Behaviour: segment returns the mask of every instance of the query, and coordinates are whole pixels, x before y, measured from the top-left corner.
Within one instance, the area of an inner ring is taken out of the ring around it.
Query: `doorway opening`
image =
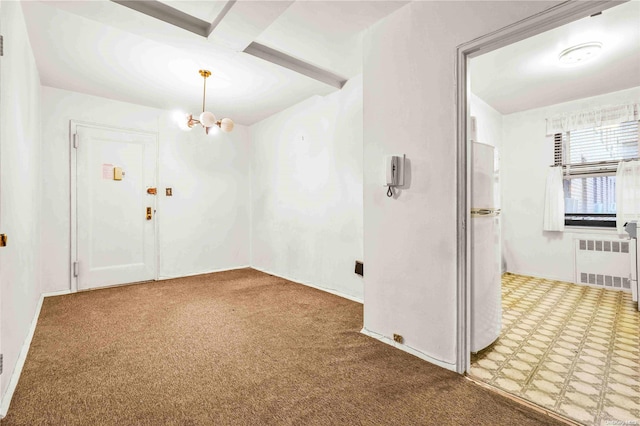
[[[634,103],[640,95],[640,82],[624,83],[625,73],[614,72],[619,87],[597,88],[596,67],[592,67],[583,80],[573,77],[568,85],[566,80],[550,81],[548,69],[544,86],[533,79],[536,67],[550,66],[541,50],[553,51],[552,59],[557,62],[563,44],[572,43],[569,35],[541,43],[540,39],[565,28],[586,27],[585,20],[599,25],[608,20],[638,17],[634,3],[587,5],[564,4],[503,31],[458,48],[459,247],[459,331],[459,369],[475,379],[582,424],[598,424],[602,421],[627,421],[640,419],[640,387],[637,303],[633,300],[629,261],[635,259],[635,240],[603,228],[611,201],[607,191],[616,193],[610,170],[604,170],[598,157],[598,171],[579,168],[570,155],[582,150],[582,162],[590,163],[594,143],[635,145],[636,153],[629,152],[629,159],[637,159],[638,132],[636,127],[634,141],[627,142],[618,123],[598,124],[598,136],[589,136],[586,127],[559,132],[546,125],[556,116],[593,107],[585,98],[609,105]],[[559,180],[563,212],[575,214],[566,220],[598,220],[597,226],[552,230],[544,223],[545,189],[550,166],[563,168]],[[495,151],[484,172],[475,173],[474,168],[482,151]],[[601,256],[602,272],[586,270],[581,265],[593,265],[596,251]],[[497,78],[477,78],[488,69]],[[625,42],[609,40],[601,45],[616,46]],[[517,78],[510,78],[507,71],[516,67]],[[525,80],[525,89],[517,87],[518,79]],[[614,166],[626,156],[609,160]],[[485,202],[478,206],[473,201],[484,197]],[[587,256],[577,257],[583,245]],[[554,64],[568,78],[568,68],[561,68]],[[486,254],[497,249],[497,257]],[[485,282],[497,278],[492,287]],[[600,198],[592,199],[591,192],[597,193]],[[615,272],[616,266],[627,272]]]

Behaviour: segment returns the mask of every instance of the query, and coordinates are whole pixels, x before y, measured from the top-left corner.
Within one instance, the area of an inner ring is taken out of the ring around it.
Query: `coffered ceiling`
[[[362,34],[368,27],[407,3],[396,1],[170,1],[26,1],[22,3],[30,39],[43,85],[169,110],[197,111],[201,108],[202,82],[198,69],[210,69],[213,75],[207,81],[207,109],[232,118],[239,124],[250,125],[313,95],[325,95],[336,90],[346,81],[362,71]]]

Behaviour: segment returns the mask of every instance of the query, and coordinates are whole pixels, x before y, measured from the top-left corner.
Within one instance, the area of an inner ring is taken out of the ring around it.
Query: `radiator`
[[[575,283],[594,287],[631,292],[631,268],[635,266],[636,240],[576,239],[575,244]]]

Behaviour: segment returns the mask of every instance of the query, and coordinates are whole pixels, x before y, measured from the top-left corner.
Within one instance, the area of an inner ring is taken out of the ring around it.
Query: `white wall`
[[[40,220],[40,201],[38,196],[41,182],[40,159],[40,81],[28,39],[20,2],[2,2],[0,15],[2,32],[4,36],[4,55],[1,59],[0,151],[0,232],[8,235],[8,246],[0,249],[0,322],[1,348],[4,355],[4,371],[0,379],[0,396],[4,396],[21,349],[30,327],[41,291],[41,276],[39,266]]]
[[[69,179],[69,119],[124,128],[157,132],[159,136],[159,169],[157,218],[159,226],[160,277],[167,278],[249,265],[249,145],[248,128],[237,125],[232,133],[208,136],[198,127],[187,134],[175,128],[170,112],[42,86],[43,133],[42,156],[43,189],[42,196],[43,213],[42,253],[43,286],[45,292],[69,289],[69,261],[70,196]],[[173,197],[164,197],[164,187],[173,187]]]
[[[202,128],[196,128],[186,134],[177,128],[167,113],[160,118],[160,175],[159,184],[160,208],[158,217],[160,228],[160,274],[162,278],[190,275],[250,265],[250,140],[248,127],[237,125],[231,133],[218,132],[206,137]],[[163,195],[166,187],[173,187],[173,197],[167,197]]]
[[[432,361],[451,369],[455,369],[456,349],[456,153],[455,61],[456,46],[544,10],[559,2],[470,2],[413,2],[391,15],[368,31],[365,37],[364,76],[364,216],[365,294],[364,319],[366,330],[390,339],[395,332],[404,336],[405,346],[414,349]],[[406,154],[411,163],[411,186],[396,199],[385,196],[383,158],[396,153]]]
[[[503,189],[503,254],[506,260],[507,271],[515,273],[572,282],[574,281],[574,239],[578,237],[583,238],[617,238],[617,232],[613,230],[594,231],[565,228],[565,232],[544,232],[542,228],[546,179],[549,165],[553,164],[553,136],[546,136],[546,118],[560,113],[578,111],[601,105],[613,105],[632,101],[637,103],[640,98],[640,87],[507,115],[503,119],[502,185]]]
[[[252,148],[252,267],[261,270],[362,300],[362,277],[354,274],[354,261],[362,260],[363,246],[362,198],[362,81],[360,76],[350,80],[341,91],[322,97],[316,96],[251,126]]]

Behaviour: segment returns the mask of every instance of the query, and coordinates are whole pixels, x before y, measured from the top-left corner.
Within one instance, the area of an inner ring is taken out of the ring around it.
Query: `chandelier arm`
[[[210,112],[206,111],[206,80],[212,73],[208,70],[199,70],[200,75],[204,78],[203,85],[203,91],[202,112],[198,118],[194,118],[192,114],[188,114],[186,117],[186,128],[182,128],[182,130],[189,130],[198,124],[204,128],[206,134],[209,134],[211,129],[216,126],[226,133],[233,131],[234,124],[232,120],[228,118],[225,118],[221,120],[216,120],[215,116]],[[205,123],[210,124],[210,126],[205,124]]]

